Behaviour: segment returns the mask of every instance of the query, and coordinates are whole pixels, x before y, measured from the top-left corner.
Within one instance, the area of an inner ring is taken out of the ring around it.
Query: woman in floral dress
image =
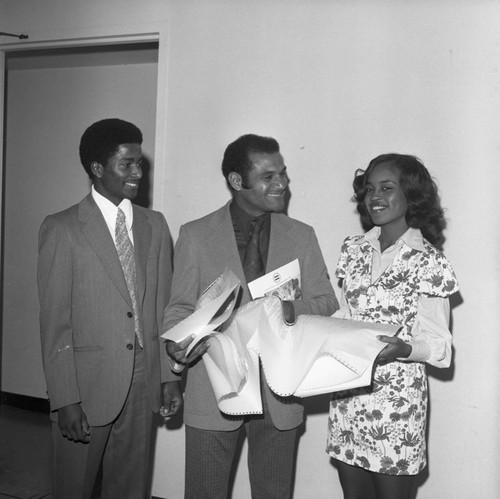
[[[330,406],[327,451],[336,462],[345,499],[403,499],[411,497],[416,487],[416,477],[426,464],[426,446],[425,441],[428,395],[425,363],[438,367],[449,367],[451,359],[451,334],[449,330],[449,296],[458,290],[456,278],[448,261],[439,249],[444,241],[442,231],[445,224],[436,186],[423,164],[416,157],[397,154],[386,154],[373,159],[365,172],[358,171],[353,184],[358,209],[365,235],[347,237],[343,244],[336,274],[343,281],[341,309],[336,316],[371,322],[398,324],[402,326],[396,337],[379,336],[386,345],[378,357],[371,386],[334,394]]]

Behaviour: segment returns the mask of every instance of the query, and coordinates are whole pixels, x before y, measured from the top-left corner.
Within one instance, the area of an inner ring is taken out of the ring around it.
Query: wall
[[[360,230],[349,199],[353,172],[379,153],[393,151],[418,154],[438,179],[449,222],[445,249],[460,278],[463,303],[452,311],[456,359],[450,371],[431,378],[430,461],[429,476],[418,497],[491,498],[498,496],[499,438],[496,421],[499,401],[498,336],[498,264],[493,255],[498,238],[498,201],[493,191],[498,183],[499,118],[500,5],[486,2],[264,2],[240,3],[231,2],[175,4],[170,20],[167,165],[174,166],[164,207],[172,225],[201,215],[221,204],[228,196],[218,169],[225,144],[249,130],[279,138],[291,178],[290,215],[314,224],[331,273],[334,269],[343,236]],[[334,497],[340,493],[333,470],[323,454],[326,414],[311,416],[300,445],[296,497]],[[206,203],[192,203],[206,196]]]
[[[499,239],[496,188],[499,182],[500,31],[500,6],[497,2],[363,0],[259,1],[229,0],[168,2],[85,2],[70,1],[0,3],[8,31],[31,31],[35,38],[49,39],[57,34],[79,37],[133,31],[160,24],[160,52],[164,58],[159,78],[167,87],[158,113],[166,119],[166,129],[157,130],[157,154],[165,154],[162,172],[157,171],[155,206],[165,212],[175,235],[180,225],[221,205],[228,197],[219,167],[225,145],[242,133],[252,131],[278,137],[290,172],[292,195],[290,215],[313,224],[332,274],[344,235],[360,231],[349,196],[353,172],[379,153],[391,151],[419,154],[438,181],[449,220],[445,250],[460,277],[462,302],[453,309],[455,357],[452,369],[431,377],[430,459],[429,474],[419,493],[419,498],[492,499],[499,495],[499,437],[496,416],[499,410],[498,264],[493,252]],[[338,480],[323,451],[326,429],[326,402],[321,400],[310,418],[299,448],[296,490],[297,499],[341,497]],[[182,497],[183,469],[183,428],[158,433],[154,494],[173,499]],[[249,498],[244,456],[238,471],[233,497]],[[26,7],[36,15],[32,20],[25,17]]]

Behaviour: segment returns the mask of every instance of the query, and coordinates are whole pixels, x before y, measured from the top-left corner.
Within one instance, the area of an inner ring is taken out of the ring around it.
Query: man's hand
[[[177,343],[168,339],[166,342],[166,349],[169,357],[179,364],[189,365],[198,360],[208,349],[210,345],[209,344],[206,337],[199,342],[188,355],[186,355],[187,349],[194,339],[194,336],[189,336],[182,341]]]
[[[401,339],[395,336],[394,337],[382,335],[376,337],[381,341],[387,344],[377,357],[376,361],[381,364],[388,363],[400,358],[407,358],[411,354],[412,348],[409,344],[405,342]]]
[[[183,398],[179,381],[170,381],[162,384],[163,400],[163,404],[160,408],[160,414],[166,421],[177,414],[181,408],[183,404]]]
[[[75,403],[58,409],[58,425],[62,435],[69,440],[76,442],[88,443],[90,440],[90,428],[85,414],[79,403]]]

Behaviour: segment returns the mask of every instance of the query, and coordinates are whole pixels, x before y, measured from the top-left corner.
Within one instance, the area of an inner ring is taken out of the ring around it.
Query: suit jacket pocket
[[[84,352],[101,351],[104,349],[103,346],[99,345],[83,345],[77,346],[75,345],[72,349],[76,352]]]

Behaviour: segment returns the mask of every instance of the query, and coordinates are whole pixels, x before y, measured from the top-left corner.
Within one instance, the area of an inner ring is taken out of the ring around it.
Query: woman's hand
[[[395,336],[391,337],[391,336],[380,335],[376,337],[381,341],[387,344],[377,357],[376,360],[379,364],[383,364],[391,362],[397,359],[403,358],[407,358],[411,354],[412,348],[409,344],[405,342],[401,339]]]

